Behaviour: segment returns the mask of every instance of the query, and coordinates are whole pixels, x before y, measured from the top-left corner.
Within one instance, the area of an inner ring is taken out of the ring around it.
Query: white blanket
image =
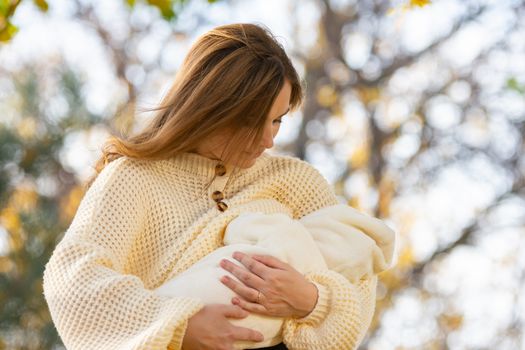
[[[345,204],[337,204],[313,212],[296,221],[283,213],[267,214],[259,212],[241,214],[230,222],[225,231],[224,246],[206,256],[184,272],[166,282],[154,291],[159,294],[171,297],[175,296],[200,298],[205,304],[231,304],[231,299],[237,294],[220,282],[220,277],[226,274],[238,282],[238,279],[219,265],[220,261],[225,258],[240,266],[244,266],[232,257],[233,251],[240,251],[246,254],[258,254],[271,255],[289,264],[303,274],[313,270],[329,269],[344,275],[350,282],[355,282],[389,268],[393,254],[395,233],[380,220],[360,212]],[[283,318],[266,316],[253,313],[243,319],[230,319],[231,323],[237,326],[255,329],[264,335],[264,341],[258,342],[239,341],[235,343],[235,349],[242,349],[272,346],[282,341],[281,332]]]

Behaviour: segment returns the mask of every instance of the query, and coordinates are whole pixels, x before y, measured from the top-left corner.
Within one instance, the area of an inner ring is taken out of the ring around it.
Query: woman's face
[[[249,151],[240,150],[232,162],[235,166],[243,168],[249,168],[254,164],[256,160],[265,150],[273,147],[273,140],[276,136],[279,130],[282,116],[288,113],[289,109],[289,104],[291,93],[291,85],[286,79],[283,86],[272,105],[264,127],[264,133],[260,145],[254,149]],[[207,142],[203,142],[197,149],[197,153],[209,158],[218,159],[224,148],[228,140],[228,135],[221,134],[211,138]]]

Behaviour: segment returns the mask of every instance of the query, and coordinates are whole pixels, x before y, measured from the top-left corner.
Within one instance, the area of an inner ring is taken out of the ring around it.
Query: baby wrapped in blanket
[[[380,220],[360,212],[345,204],[338,204],[322,208],[296,220],[282,213],[266,214],[259,212],[242,213],[231,221],[225,229],[224,245],[206,256],[182,273],[158,287],[155,292],[161,295],[199,298],[206,304],[229,304],[236,293],[220,282],[220,277],[227,275],[235,280],[240,281],[233,275],[219,266],[220,260],[225,259],[245,268],[240,262],[232,258],[233,252],[239,251],[249,255],[271,255],[289,264],[304,275],[310,271],[321,269],[329,269],[344,275],[351,283],[388,269],[392,259],[395,233]],[[281,330],[284,318],[251,313],[246,318],[229,320],[233,325],[254,329],[262,333],[265,339],[261,342],[238,341],[234,344],[236,349],[242,349],[272,346],[282,341]]]

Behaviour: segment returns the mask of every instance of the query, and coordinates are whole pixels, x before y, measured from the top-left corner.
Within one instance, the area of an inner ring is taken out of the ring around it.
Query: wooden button
[[[220,176],[224,176],[222,175],[226,174],[226,169],[224,165],[220,163],[216,165],[215,169],[215,173]]]
[[[222,192],[217,190],[212,193],[212,199],[217,202],[221,201],[223,198],[224,200],[224,196]]]
[[[223,212],[228,208],[227,204],[221,201],[217,203],[218,209],[222,212]]]

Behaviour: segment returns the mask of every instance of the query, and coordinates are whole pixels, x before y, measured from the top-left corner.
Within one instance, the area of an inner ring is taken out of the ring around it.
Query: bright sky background
[[[449,349],[475,348],[486,341],[516,312],[525,315],[524,295],[517,299],[513,291],[524,289],[516,273],[525,267],[524,228],[505,224],[519,221],[525,209],[523,201],[514,200],[498,210],[487,223],[488,229],[478,246],[456,249],[425,283],[441,293],[453,296],[446,301],[465,314],[465,331],[449,338]],[[87,83],[86,93],[89,109],[95,112],[107,112],[110,116],[115,100],[126,99],[125,89],[117,83],[104,48],[87,26],[70,18],[70,2],[66,0],[52,0],[49,14],[43,15],[28,1],[22,2],[13,20],[21,29],[12,42],[0,49],[0,66],[11,70],[24,64],[60,56],[84,75]],[[397,230],[407,217],[414,217],[408,236],[399,237],[398,244],[412,244],[416,258],[423,258],[454,237],[479,209],[487,205],[508,183],[507,175],[497,170],[484,158],[474,158],[462,167],[451,167],[443,171],[431,188],[416,188],[397,198],[387,223]],[[171,33],[167,24],[159,23],[154,34],[141,41],[139,49],[142,60],[148,62],[161,54],[163,72],[148,77],[139,65],[129,72],[136,80],[145,84],[138,101],[145,106],[154,105],[166,90],[190,45],[197,36],[217,25],[233,22],[260,22],[265,24],[279,37],[287,50],[295,46],[301,50],[314,44],[316,23],[319,13],[311,1],[257,0],[208,5],[203,1],[194,1],[181,16],[177,28],[190,27],[197,13],[205,13],[210,24],[199,28],[189,39],[162,48],[158,41]],[[496,6],[477,23],[469,26],[440,50],[442,63],[424,59],[413,68],[392,79],[389,87],[393,102],[383,109],[385,126],[405,120],[412,92],[444,78],[448,71],[442,69],[445,64],[458,68],[469,66],[473,59],[502,34],[512,17],[507,6]],[[392,348],[392,344],[415,346],[427,338],[432,338],[436,327],[435,313],[447,306],[439,300],[431,300],[422,305],[417,295],[408,289],[384,317],[383,333],[370,345],[369,350]],[[436,0],[432,6],[407,12],[396,11],[383,23],[385,32],[400,36],[402,49],[415,53],[448,30],[465,9],[460,0]],[[90,166],[98,156],[99,148],[107,134],[105,130],[69,134],[62,160],[83,180],[92,174]],[[497,71],[509,72],[525,83],[525,32],[512,38],[514,51],[495,53],[494,66],[487,70],[486,91],[498,89],[506,83],[506,77]],[[359,139],[348,137],[339,141],[335,152],[331,154],[315,143],[311,144],[311,162],[333,183],[351,149]],[[358,133],[368,117],[362,105],[356,101],[348,100],[343,120],[332,119],[328,125],[315,125],[309,128],[309,136],[315,139],[318,128],[326,128],[328,138],[339,140],[350,125]],[[428,109],[429,122],[438,129],[458,128],[459,116],[454,104],[436,97]],[[367,36],[357,31],[349,36],[346,45],[351,54],[347,60],[353,69],[367,67],[373,75],[374,65],[368,61],[370,45]],[[112,21],[116,34],[122,27],[122,0],[84,1],[95,3],[103,21]],[[345,183],[345,195],[360,195],[372,206],[378,194],[368,189],[366,175],[356,174]],[[523,119],[525,104],[523,97],[508,95],[493,104],[508,115]],[[417,137],[405,136],[392,147],[392,159],[409,157],[417,145]],[[302,114],[298,112],[282,124],[277,145],[294,138]],[[488,142],[490,136],[485,128],[466,130],[463,136],[474,144]],[[462,101],[470,95],[469,87],[459,82],[450,88],[451,100]],[[301,42],[293,43],[291,15],[302,19],[300,24]],[[503,155],[513,144],[512,135],[501,129],[501,151]],[[153,10],[146,8],[134,20],[146,20]],[[505,227],[497,229],[490,228],[498,223]],[[0,228],[0,238],[7,233]],[[0,88],[6,77],[0,77]],[[525,339],[520,348],[525,349]],[[495,0],[486,3],[498,4]]]

